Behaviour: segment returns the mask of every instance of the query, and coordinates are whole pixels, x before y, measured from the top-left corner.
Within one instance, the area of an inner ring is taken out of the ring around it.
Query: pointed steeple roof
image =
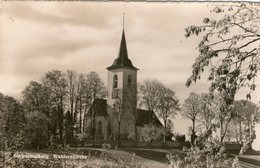
[[[128,57],[127,47],[126,42],[125,36],[124,29],[123,29],[121,41],[119,51],[118,56],[114,61],[112,65],[107,68],[109,70],[121,68],[124,68],[122,67],[138,70],[136,67],[134,67],[131,61]]]

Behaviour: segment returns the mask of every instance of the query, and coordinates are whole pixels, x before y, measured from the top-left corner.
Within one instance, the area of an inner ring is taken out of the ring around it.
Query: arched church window
[[[115,74],[113,78],[113,88],[118,88],[118,78],[116,74]]]
[[[130,76],[129,74],[127,81],[128,86],[131,86],[132,80],[131,74]]]

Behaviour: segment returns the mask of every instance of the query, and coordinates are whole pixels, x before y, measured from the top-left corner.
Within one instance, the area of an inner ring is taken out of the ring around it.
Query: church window
[[[129,74],[127,82],[128,86],[131,86],[132,80],[131,74],[130,76]]]
[[[118,88],[118,78],[116,74],[115,74],[113,78],[113,88]]]

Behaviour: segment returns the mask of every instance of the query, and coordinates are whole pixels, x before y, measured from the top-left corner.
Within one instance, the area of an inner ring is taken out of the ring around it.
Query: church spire
[[[126,42],[124,29],[123,28],[122,34],[120,46],[119,50],[118,57],[119,58],[123,60],[127,59],[128,57],[127,47]]]
[[[123,12],[123,31],[124,29],[124,24],[125,16],[125,12]]]
[[[131,61],[128,57],[128,55],[126,41],[124,29],[124,21],[125,15],[123,12],[123,28],[121,40],[120,46],[118,54],[118,56],[114,61],[114,62],[111,66],[107,68],[108,70],[120,68],[125,67],[138,70],[137,68],[133,66]]]

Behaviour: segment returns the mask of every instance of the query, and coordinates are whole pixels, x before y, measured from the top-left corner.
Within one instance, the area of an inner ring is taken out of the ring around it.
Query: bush
[[[151,124],[148,124],[143,127],[142,127],[140,131],[140,135],[139,139],[143,141],[149,141],[149,142],[153,140],[162,140],[163,134],[164,131],[162,127],[159,127],[155,125]]]
[[[206,142],[205,145],[202,149],[198,147],[194,146],[189,149],[184,149],[187,153],[186,157],[180,158],[179,156],[175,155],[167,155],[167,158],[171,164],[170,167],[173,168],[210,168],[214,167],[215,168],[230,167],[235,168],[239,168],[239,163],[237,158],[228,158],[226,154],[225,153],[225,148],[218,142]]]
[[[104,143],[103,145],[102,143],[102,148],[107,149],[111,149],[111,145],[106,143]]]
[[[35,149],[44,148],[48,146],[48,128],[47,123],[48,125],[48,120],[45,114],[42,113],[37,111],[33,111],[35,112],[31,112],[26,115],[26,124],[24,130],[24,140],[26,146],[31,147]]]

